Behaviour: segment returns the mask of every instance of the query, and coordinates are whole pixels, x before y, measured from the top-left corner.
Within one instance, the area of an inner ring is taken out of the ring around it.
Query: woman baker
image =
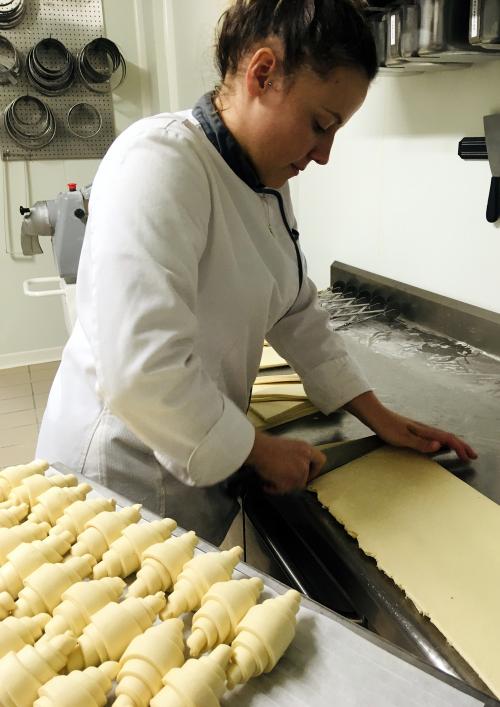
[[[377,56],[370,30],[354,0],[236,0],[220,19],[217,51],[221,85],[198,101],[192,111],[154,116],[138,121],[117,138],[102,161],[93,184],[77,286],[78,319],[62,358],[43,419],[37,454],[82,473],[163,515],[168,514],[209,541],[220,544],[238,508],[225,483],[244,463],[253,467],[269,491],[283,493],[302,488],[324,463],[323,454],[305,442],[256,432],[245,414],[265,339],[297,370],[310,400],[326,415],[341,407],[359,418],[387,443],[429,453],[447,445],[465,460],[476,455],[459,437],[401,416],[382,405],[346,351],[339,336],[327,328],[327,315],[318,308],[316,289],[307,276],[287,183],[314,162],[323,166],[329,160],[335,135],[360,109],[377,71]]]

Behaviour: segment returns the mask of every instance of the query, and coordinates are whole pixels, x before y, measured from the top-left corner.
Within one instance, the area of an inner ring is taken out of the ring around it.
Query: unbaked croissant
[[[47,522],[54,525],[59,517],[64,513],[65,508],[69,506],[76,501],[84,499],[91,490],[91,486],[85,482],[75,487],[52,487],[42,493],[38,498],[36,504],[32,506],[31,512],[28,516],[28,521],[39,522]]]
[[[229,580],[236,565],[240,560],[242,553],[241,547],[237,546],[228,551],[201,553],[196,556],[185,565],[176,582],[172,593],[169,597],[167,606],[161,615],[162,619],[175,617],[187,611],[191,611],[199,608],[202,597],[214,583]]]
[[[104,579],[77,582],[64,591],[61,597],[61,603],[56,606],[52,613],[52,617],[45,627],[44,635],[49,637],[69,630],[78,637],[86,625],[90,623],[92,615],[107,604],[118,600],[126,586],[124,581],[120,578],[102,578]]]
[[[136,571],[140,566],[142,554],[146,548],[169,537],[177,525],[175,521],[169,518],[165,518],[147,523],[130,525],[124,528],[119,538],[115,540],[104,554],[101,561],[96,565],[93,572],[94,578],[98,579],[107,576],[120,576],[124,578]]]
[[[120,661],[120,669],[117,677],[116,698],[113,707],[148,707],[152,697],[158,693],[162,687],[162,678],[171,668],[180,667],[184,662],[183,622],[179,619],[170,619],[148,629],[142,634],[133,639],[124,653]]]
[[[107,696],[112,686],[112,681],[116,674],[118,663],[109,661],[103,663],[98,667],[89,667],[82,671],[73,671],[66,675],[56,675],[38,690],[39,698],[33,703],[33,707],[104,707],[107,703]]]
[[[24,479],[21,484],[13,488],[2,507],[7,507],[7,505],[17,505],[21,503],[27,503],[31,509],[36,504],[40,495],[50,488],[55,487],[69,487],[77,485],[77,478],[72,474],[47,477],[39,474],[35,474]]]
[[[34,523],[26,521],[19,525],[8,528],[0,527],[0,564],[7,562],[7,555],[23,542],[31,542],[34,540],[41,540],[45,538],[49,532],[50,526],[48,523]]]
[[[231,645],[232,650],[231,663],[227,672],[227,682],[230,689],[237,684],[246,682],[252,677],[269,672],[273,669],[293,639],[296,628],[296,616],[300,603],[300,594],[294,590],[290,590],[284,594],[265,601],[261,604],[252,607],[237,627],[236,636]]]
[[[81,557],[70,557],[67,561],[58,563],[45,563],[27,577],[24,581],[24,586],[19,593],[14,616],[18,617],[31,616],[43,612],[52,613],[53,609],[60,603],[62,593],[73,584],[89,576],[95,563],[93,555],[88,554]]]
[[[116,504],[115,499],[96,498],[85,500],[77,500],[64,509],[63,514],[59,517],[54,525],[50,530],[50,534],[57,534],[64,530],[71,532],[75,539],[84,530],[86,523],[100,513],[106,511],[111,512],[115,510]]]
[[[6,563],[0,569],[0,591],[8,591],[15,599],[23,586],[24,579],[42,565],[47,562],[61,562],[63,557],[71,546],[72,538],[71,534],[66,531],[56,536],[50,536],[42,540],[36,540],[30,543],[22,543],[8,554]]]
[[[231,652],[230,646],[220,644],[212,653],[199,659],[190,659],[181,667],[170,670],[163,679],[164,687],[150,702],[150,707],[217,707],[221,704],[219,700],[225,691],[225,671]]]
[[[24,479],[35,474],[43,474],[47,470],[49,466],[47,462],[43,460],[35,460],[27,464],[17,465],[4,468],[0,473],[0,501],[6,500],[9,494],[14,487],[19,485]]]
[[[193,530],[179,536],[170,538],[160,543],[156,543],[147,548],[142,554],[141,567],[137,574],[136,580],[129,586],[128,594],[132,596],[146,596],[160,590],[165,591],[169,590],[176,580],[183,567],[193,556],[198,539]]]
[[[17,618],[10,616],[0,622],[0,659],[10,651],[19,651],[25,644],[33,645],[37,639],[41,636],[42,632],[50,617],[48,614],[42,613],[32,617]]]
[[[42,642],[38,641],[34,646],[26,645],[18,652],[11,651],[0,660],[0,704],[4,707],[32,707],[41,686],[55,676],[66,664],[68,655],[76,644],[76,639],[68,633]]]
[[[79,669],[100,663],[107,660],[119,660],[132,639],[150,627],[165,604],[165,598],[162,592],[145,598],[130,597],[119,603],[110,603],[92,615],[91,623],[85,627],[76,647],[69,657],[68,662],[68,670]]]
[[[17,526],[27,515],[29,511],[29,505],[25,503],[21,503],[17,505],[11,505],[6,508],[0,508],[0,527],[11,528],[9,527]]]
[[[101,512],[87,522],[83,531],[78,537],[77,541],[71,550],[71,554],[80,556],[89,553],[95,557],[96,561],[100,560],[113,541],[119,537],[123,529],[130,524],[135,523],[141,518],[140,514],[141,504],[137,504],[124,508],[119,511],[109,512]]]
[[[249,610],[256,602],[263,588],[263,582],[258,578],[254,577],[247,579],[237,579],[214,584],[203,597],[200,608],[195,614],[192,621],[192,632],[187,641],[191,656],[195,657],[221,643],[231,642],[234,638],[237,625]]]

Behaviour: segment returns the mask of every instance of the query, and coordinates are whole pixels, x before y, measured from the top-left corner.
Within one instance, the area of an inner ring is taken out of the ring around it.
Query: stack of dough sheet
[[[284,400],[299,401],[308,400],[303,385],[298,381],[296,382],[284,382],[286,383],[275,382],[267,383],[261,382],[254,384],[252,391],[252,401],[275,401]]]
[[[254,384],[255,386],[262,385],[276,384],[291,383],[300,383],[300,378],[298,374],[294,372],[290,373],[282,373],[278,374],[262,375],[257,377]]]
[[[266,429],[298,418],[316,412],[316,409],[308,399],[299,377],[296,373],[273,376],[262,376],[257,379],[253,387],[250,408],[247,416],[258,429]]]
[[[265,402],[251,403],[247,416],[257,429],[268,429],[317,412],[317,408],[308,401],[301,402],[283,401],[267,401]]]
[[[313,481],[309,488],[317,493],[319,500],[356,540],[365,554],[375,559],[379,568],[399,586],[422,614],[428,617],[496,695],[500,697],[500,507],[428,458],[415,452],[382,447]]]
[[[260,369],[266,369],[283,367],[288,365],[287,361],[283,358],[269,345],[265,345],[263,348],[262,359],[261,357]]]

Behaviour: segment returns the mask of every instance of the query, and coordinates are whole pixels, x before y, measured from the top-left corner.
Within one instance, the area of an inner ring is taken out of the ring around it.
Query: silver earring
[[[267,84],[268,87],[272,87],[273,84],[272,81],[269,81]]]

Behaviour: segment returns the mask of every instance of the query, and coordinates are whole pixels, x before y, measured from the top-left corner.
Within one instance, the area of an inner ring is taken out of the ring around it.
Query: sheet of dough
[[[262,369],[278,367],[287,366],[288,364],[273,348],[269,346],[265,346],[263,349],[260,367]]]
[[[267,375],[259,376],[255,379],[254,385],[270,385],[275,384],[300,382],[300,378],[297,373],[292,373],[288,374]]]
[[[315,411],[317,409],[308,401],[289,401],[291,400],[279,401],[270,400],[263,402],[251,402],[251,410],[267,422],[273,422],[277,420],[289,419],[291,415],[305,415]]]
[[[317,409],[308,401],[271,401],[251,403],[248,411],[247,416],[257,429],[269,429],[285,422],[288,422],[317,412]]]
[[[298,382],[293,382],[291,383],[277,383],[269,385],[254,385],[252,389],[252,401],[261,400],[306,400],[307,396],[302,384]]]
[[[313,481],[308,487],[316,492],[320,501],[357,541],[360,547],[405,593],[422,613],[428,617],[496,695],[500,698],[500,507],[431,460],[415,452],[382,447]]]
[[[251,407],[247,410],[247,415],[248,420],[252,423],[255,428],[259,430],[264,430],[267,428],[266,424],[262,418],[252,411]]]

